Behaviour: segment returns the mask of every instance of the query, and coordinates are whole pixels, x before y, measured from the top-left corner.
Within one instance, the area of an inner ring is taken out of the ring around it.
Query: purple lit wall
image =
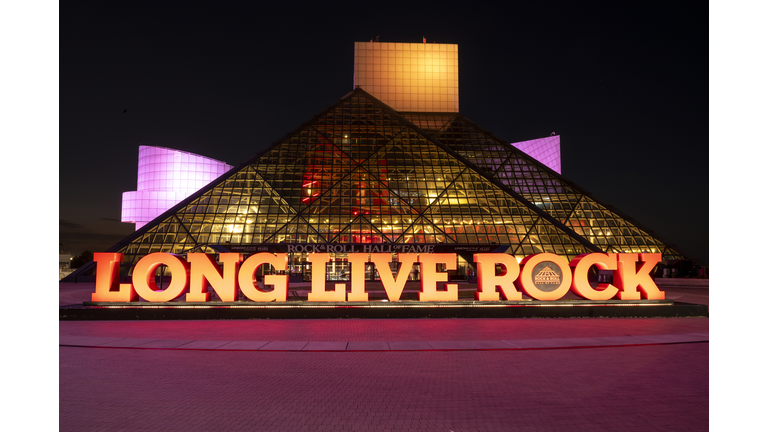
[[[198,155],[168,148],[148,146],[139,146],[139,153],[137,191],[123,192],[121,222],[134,223],[137,230],[188,196],[197,191],[232,168],[226,163]]]
[[[511,145],[531,156],[559,174],[561,174],[560,141],[560,135],[514,143],[511,143]]]

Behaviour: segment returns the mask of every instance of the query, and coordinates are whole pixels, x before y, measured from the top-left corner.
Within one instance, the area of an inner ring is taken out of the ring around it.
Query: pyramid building
[[[474,266],[472,252],[503,252],[519,258],[536,253],[549,252],[571,259],[580,254],[594,252],[622,253],[659,252],[664,260],[684,259],[682,254],[636,222],[603,203],[538,160],[491,134],[458,112],[458,89],[452,86],[452,74],[432,90],[433,96],[423,98],[406,83],[381,78],[381,71],[394,70],[396,78],[400,72],[380,62],[366,72],[369,56],[363,55],[364,48],[381,50],[385,59],[388,52],[378,46],[391,45],[394,52],[403,51],[401,44],[356,43],[355,89],[256,156],[232,169],[151,221],[108,250],[125,254],[122,275],[127,277],[134,263],[151,252],[165,252],[182,255],[189,252],[289,252],[289,272],[308,279],[307,255],[314,245],[327,245],[325,251],[333,251],[327,274],[330,281],[348,278],[347,252],[405,250],[372,246],[433,245],[432,252],[457,252],[457,276]],[[437,52],[451,52],[434,43]],[[447,68],[437,67],[438,75]]]

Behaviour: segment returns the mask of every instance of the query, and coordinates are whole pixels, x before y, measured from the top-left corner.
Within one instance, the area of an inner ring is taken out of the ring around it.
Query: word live
[[[92,295],[93,302],[124,302],[137,301],[139,297],[149,302],[166,302],[176,299],[186,292],[185,302],[210,302],[211,294],[207,289],[209,284],[223,302],[235,302],[240,292],[253,302],[287,302],[288,275],[273,274],[264,276],[264,289],[254,282],[254,276],[261,265],[271,265],[275,271],[286,271],[288,263],[288,254],[258,253],[245,259],[242,253],[222,253],[218,255],[219,266],[210,254],[188,253],[186,259],[172,254],[157,252],[143,257],[133,268],[133,283],[119,283],[119,266],[123,259],[122,253],[94,253],[97,269],[95,291]],[[499,301],[501,295],[508,301],[521,301],[523,292],[535,300],[554,301],[561,299],[569,290],[588,300],[663,300],[665,296],[654,283],[649,273],[662,258],[659,253],[595,253],[580,255],[570,261],[556,254],[542,253],[527,256],[519,262],[513,256],[501,253],[478,253],[473,255],[477,270],[477,291],[474,298],[479,301]],[[413,265],[421,266],[421,285],[418,301],[458,301],[458,284],[447,283],[449,274],[438,270],[438,265],[447,270],[456,270],[456,253],[395,254],[400,269],[394,273],[390,269],[393,253],[352,253],[347,256],[351,266],[350,293],[344,283],[335,283],[333,290],[326,290],[326,264],[331,258],[329,253],[309,253],[308,262],[312,264],[311,287],[307,300],[313,302],[369,301],[365,288],[365,265],[372,262],[379,271],[380,279],[389,301],[399,301]],[[588,279],[589,269],[594,266],[599,270],[613,270],[613,284],[601,283],[592,288]],[[155,281],[156,270],[163,265],[170,269],[171,281],[165,289],[159,289]]]

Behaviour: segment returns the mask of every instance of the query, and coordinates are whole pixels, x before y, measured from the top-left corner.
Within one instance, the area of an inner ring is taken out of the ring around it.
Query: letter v
[[[371,253],[371,260],[379,271],[379,275],[386,293],[389,301],[399,301],[409,274],[413,265],[417,260],[417,254],[397,254],[398,261],[401,263],[396,279],[393,278],[389,265],[393,255],[386,253],[375,254]]]

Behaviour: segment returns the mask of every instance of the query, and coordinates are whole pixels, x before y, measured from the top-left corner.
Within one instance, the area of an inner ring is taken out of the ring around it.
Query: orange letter
[[[397,254],[398,260],[401,264],[400,268],[398,271],[396,279],[393,278],[389,264],[391,260],[391,254],[385,253],[371,253],[371,261],[375,263],[376,268],[379,269],[379,276],[386,293],[389,301],[399,301],[409,274],[413,265],[417,260],[417,254]]]
[[[288,258],[287,254],[282,253],[274,254],[266,252],[253,255],[246,260],[241,266],[238,276],[239,286],[245,296],[249,299],[256,302],[283,302],[287,301],[288,281],[288,275],[264,275],[264,286],[273,285],[273,289],[270,291],[261,290],[258,286],[254,284],[254,275],[259,266],[263,264],[271,264],[275,270],[286,270],[287,266]]]
[[[445,284],[445,290],[437,291],[437,282],[447,282],[449,274],[436,271],[436,264],[441,263],[446,264],[446,270],[456,270],[456,253],[435,253],[433,254],[419,254],[418,261],[422,264],[421,289],[419,296],[420,301],[458,301],[458,284]]]
[[[522,268],[520,276],[515,282],[516,286],[532,298],[542,301],[551,301],[560,299],[566,294],[571,285],[572,277],[568,262],[563,258],[555,254],[549,253],[540,253],[525,257],[521,262]]]
[[[573,277],[571,285],[571,290],[575,293],[584,298],[590,300],[608,300],[614,297],[618,292],[618,288],[610,284],[599,283],[594,290],[591,286],[588,280],[588,272],[591,266],[595,265],[602,270],[617,270],[617,261],[616,254],[596,253],[591,253],[577,256],[569,264],[573,271]]]
[[[643,253],[639,254],[642,265],[637,262],[638,254],[627,253],[629,254],[618,254],[618,268],[614,273],[614,283],[620,291],[619,298],[622,300],[637,300],[641,299],[640,293],[636,290],[639,286],[643,298],[653,300],[661,300],[665,299],[665,293],[660,291],[650,276],[650,272],[661,259],[661,254],[657,253]]]
[[[190,291],[186,296],[186,302],[209,302],[211,294],[204,290],[208,281],[223,302],[233,302],[237,300],[238,285],[237,275],[239,266],[243,260],[243,255],[239,253],[220,253],[219,258],[224,267],[223,272],[210,255],[203,253],[188,253],[187,258],[190,265]]]
[[[520,268],[518,263],[514,256],[501,253],[480,253],[474,255],[473,259],[475,263],[479,264],[477,269],[478,281],[478,290],[475,294],[476,300],[485,301],[499,301],[499,294],[496,289],[500,290],[506,300],[522,300],[522,293],[515,288],[514,282],[518,277],[520,273]],[[496,275],[496,263],[503,265],[505,269],[505,273],[501,275]]]
[[[348,256],[348,261],[351,266],[351,275],[350,277],[351,291],[347,296],[347,301],[368,301],[368,294],[365,290],[365,262],[366,264],[368,254],[364,253],[350,253]]]
[[[119,264],[123,259],[123,253],[97,253],[94,253],[94,260],[97,265],[97,269],[95,291],[92,295],[91,301],[96,302],[128,302],[137,300],[137,294],[131,284],[118,284]]]
[[[156,252],[145,256],[138,262],[134,268],[133,275],[133,281],[137,294],[147,301],[152,302],[167,302],[179,297],[187,286],[189,267],[188,263],[183,259],[168,253]],[[166,289],[161,291],[155,283],[155,270],[161,265],[166,265],[169,269],[171,273],[171,281]]]
[[[335,284],[334,291],[326,291],[325,287],[326,281],[326,264],[330,259],[330,254],[326,253],[310,253],[308,256],[308,262],[312,263],[311,290],[308,296],[308,301],[322,302],[326,301],[331,302],[344,302],[346,298],[346,285],[342,283]]]

